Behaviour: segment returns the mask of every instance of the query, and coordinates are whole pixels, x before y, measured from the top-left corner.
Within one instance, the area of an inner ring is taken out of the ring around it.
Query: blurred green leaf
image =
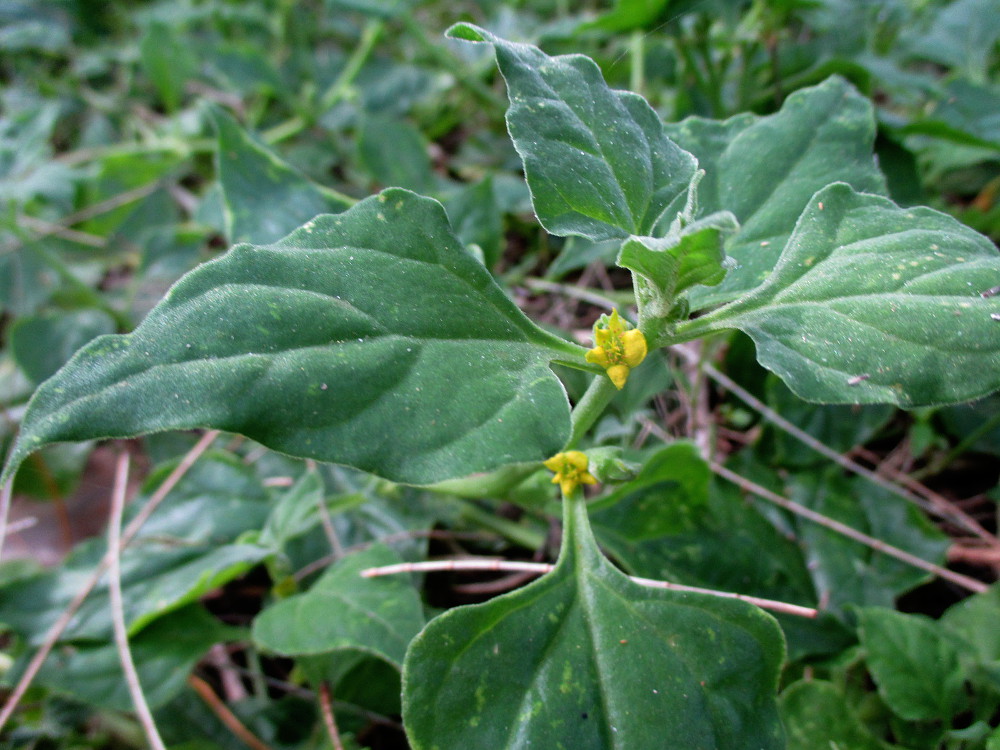
[[[357,145],[359,158],[379,187],[402,187],[418,193],[428,193],[434,190],[435,182],[427,147],[419,131],[407,122],[392,117],[375,114],[365,114],[361,121]]]
[[[897,496],[858,478],[851,480],[844,477],[836,470],[831,469],[821,472],[795,474],[791,482],[793,499],[824,515],[930,562],[944,565],[949,539],[929,522],[914,505]],[[798,519],[794,522],[818,596],[825,609],[840,613],[847,604],[891,607],[898,596],[926,581],[930,574],[805,519]]]
[[[24,372],[36,383],[44,381],[62,367],[79,348],[98,336],[113,333],[116,329],[115,321],[101,310],[85,309],[72,311],[43,313],[39,315],[22,317],[10,328],[9,345],[15,359]]]
[[[963,709],[967,701],[963,686],[965,676],[961,668],[956,644],[946,637],[935,622],[923,616],[906,614],[887,609],[865,608],[860,611],[860,637],[868,667],[886,704],[902,718],[911,721],[949,721],[952,716]]]
[[[787,750],[815,750],[828,747],[848,750],[888,750],[889,746],[876,738],[866,729],[841,692],[834,684],[820,680],[803,680],[795,683],[783,691],[780,701],[781,716],[788,738]]]
[[[126,620],[133,635],[158,618],[183,607],[245,572],[266,558],[272,551],[260,546],[234,543],[243,532],[261,527],[269,509],[268,497],[255,476],[235,458],[219,454],[198,462],[150,518],[130,546],[121,555],[123,599]],[[51,625],[89,577],[107,548],[103,538],[80,543],[61,567],[7,586],[0,598],[0,621],[34,644],[41,642]],[[84,603],[64,636],[64,640],[109,639],[111,628],[107,584],[100,584]],[[152,488],[161,483],[172,466],[164,466],[152,476],[142,497],[130,505],[126,521],[147,501]]]
[[[165,704],[182,690],[190,672],[213,644],[241,637],[241,631],[227,627],[211,616],[199,605],[191,605],[160,618],[131,639],[129,645],[146,701],[153,709]],[[102,644],[85,642],[63,645],[54,650],[36,679],[38,684],[86,703],[118,711],[132,711],[133,703],[121,670],[120,659],[116,645],[111,641]]]
[[[195,69],[196,63],[189,47],[175,30],[163,23],[153,22],[146,31],[139,45],[141,62],[146,73],[154,84],[162,101],[168,112],[175,112],[181,105],[185,91],[185,85]]]
[[[349,200],[310,181],[241,128],[229,114],[217,107],[210,107],[210,112],[218,133],[217,165],[223,192],[227,236],[235,243],[242,242],[267,243],[276,241],[319,214],[340,213],[352,204]]]

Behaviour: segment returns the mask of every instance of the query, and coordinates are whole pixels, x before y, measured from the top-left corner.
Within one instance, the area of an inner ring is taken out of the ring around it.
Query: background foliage
[[[572,215],[555,202],[534,207],[550,234],[536,222],[521,168],[545,182],[544,122],[514,107],[505,128],[506,97],[489,46],[445,40],[444,29],[463,19],[555,54],[588,54],[610,86],[645,95],[673,138],[709,171],[699,187],[701,214],[731,210],[741,227],[726,247],[741,272],[690,293],[692,308],[710,308],[758,285],[803,210],[848,214],[890,205],[837,187],[818,199],[812,194],[838,179],[904,207],[929,204],[996,242],[1000,235],[1000,19],[991,0],[758,2],[622,0],[616,3],[311,1],[92,3],[85,0],[3,0],[0,4],[0,268],[2,437],[7,448],[37,387],[99,334],[131,332],[180,276],[239,241],[273,246],[273,274],[282,274],[282,238],[319,214],[379,210],[372,193],[399,187],[438,199],[444,208],[403,192],[414,232],[437,232],[466,257],[455,278],[472,277],[493,306],[476,327],[507,332],[487,345],[511,364],[494,377],[512,394],[558,388],[547,369],[552,346],[571,353],[608,301],[629,305],[632,285],[615,267],[619,227],[648,232],[657,215],[635,207],[665,204],[689,182],[683,155],[665,155],[661,174],[681,175],[664,195],[624,195],[607,216]],[[1000,749],[1000,603],[996,586],[978,595],[766,503],[722,478],[728,471],[915,555],[992,583],[997,572],[998,399],[902,412],[883,405],[817,406],[798,399],[820,387],[861,400],[899,402],[862,362],[833,363],[864,379],[784,384],[757,364],[755,354],[781,374],[799,369],[778,335],[788,322],[753,306],[769,301],[766,283],[749,299],[691,322],[691,337],[720,330],[701,345],[654,357],[614,400],[586,447],[622,449],[625,463],[591,508],[596,541],[626,573],[821,607],[818,620],[778,616],[789,650],[742,666],[766,684],[780,668],[779,712],[789,747]],[[559,569],[547,585],[491,600],[522,580],[442,574],[358,580],[357,571],[377,565],[469,554],[541,561],[556,557],[558,507],[546,475],[512,469],[488,491],[458,481],[425,490],[331,465],[296,462],[245,439],[221,437],[185,475],[122,555],[124,609],[141,683],[168,746],[246,747],[231,718],[265,747],[310,748],[331,745],[321,699],[330,695],[343,747],[405,747],[403,716],[413,745],[489,743],[509,701],[499,685],[470,673],[464,692],[441,680],[405,689],[400,677],[474,617],[509,622],[508,640],[556,626],[517,614],[521,596],[545,596],[566,626],[588,634],[629,624],[612,603],[622,596],[633,613],[674,611],[678,599],[637,590],[606,562],[583,587]],[[8,688],[104,554],[104,540],[84,538],[71,513],[104,519],[87,496],[109,494],[108,445],[52,445],[28,458],[14,486],[22,514],[56,518],[56,543],[16,528],[5,542],[68,553],[57,567],[17,558],[0,563],[2,682]],[[112,639],[108,588],[101,582],[72,620],[3,735],[16,748],[143,746]],[[453,347],[432,298],[414,320],[359,299],[411,336],[424,356],[447,372],[482,355],[482,340]],[[931,363],[899,360],[899,370],[931,376],[957,400],[995,389],[995,369],[947,350]],[[133,519],[198,437],[168,432],[121,446],[142,459],[144,485],[125,516]],[[616,637],[607,658],[634,685],[605,707],[607,721],[649,700],[636,669],[663,639]],[[423,482],[462,451],[415,453],[386,410],[376,424],[400,446],[390,479]],[[274,321],[236,289],[224,306],[223,325],[316,335],[317,316]],[[527,435],[488,434],[497,451],[535,444],[558,450],[567,415],[552,408]],[[817,442],[904,488],[921,508],[817,454]],[[832,296],[822,264],[800,284],[803,305]],[[994,254],[987,240],[937,214],[921,216],[966,238],[970,253]],[[342,403],[367,381],[350,361],[331,380]],[[566,689],[594,690],[599,649]],[[812,142],[795,142],[793,112],[813,116]],[[399,349],[369,368],[408,368],[413,353]],[[455,707],[468,699],[496,701],[497,709],[466,715]],[[558,368],[573,400],[583,392],[583,374]],[[350,418],[324,438],[352,446]],[[178,321],[162,314],[143,325],[177,334]],[[449,391],[447,404],[460,414],[476,396]],[[553,661],[502,664],[508,674],[557,663]],[[984,316],[976,330],[947,321],[981,340],[994,322]],[[993,294],[1000,280],[983,273],[976,290]],[[598,181],[593,164],[558,163]],[[606,106],[634,108],[632,96],[613,95]],[[415,277],[398,293],[419,297],[422,281]],[[521,323],[517,306],[553,335]],[[415,366],[417,385],[443,386]],[[383,256],[382,284],[400,260]],[[233,419],[230,428],[254,436],[254,425]],[[331,279],[371,270],[324,269]],[[592,612],[573,608],[579,597],[598,602]],[[569,562],[594,556],[588,541]],[[221,387],[216,373],[205,373],[205,389]],[[624,263],[642,269],[641,246]],[[405,257],[404,236],[386,242]],[[325,340],[357,333],[322,330]],[[808,329],[824,336],[819,313]],[[484,609],[455,607],[491,599]]]

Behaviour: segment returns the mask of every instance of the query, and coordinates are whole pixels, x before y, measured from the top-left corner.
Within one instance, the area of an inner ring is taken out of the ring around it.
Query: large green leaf
[[[218,134],[217,166],[225,200],[226,233],[231,242],[269,243],[280,239],[296,228],[320,214],[342,212],[351,204],[349,200],[311,181],[240,127],[230,115],[217,106],[209,109]]]
[[[558,451],[569,434],[569,411],[565,393],[548,365],[556,356],[577,357],[579,348],[542,331],[527,319],[453,236],[441,205],[403,190],[391,190],[361,202],[342,215],[320,217],[270,247],[242,245],[185,276],[132,334],[96,338],[33,395],[5,478],[32,451],[51,442],[129,436],[164,430],[214,427],[243,434],[284,453],[352,465],[403,482],[428,483],[513,462],[542,459]]]
[[[594,239],[650,234],[657,221],[673,205],[682,210],[697,165],[695,159],[666,137],[662,122],[645,100],[636,94],[609,89],[594,61],[581,55],[550,57],[534,46],[509,42],[464,22],[449,28],[448,36],[494,45],[498,64],[507,84],[511,105],[507,114],[508,129],[522,159],[535,210],[540,222],[549,232],[559,235],[579,235]]]
[[[773,693],[784,652],[780,632],[772,618],[744,602],[639,587],[602,557],[590,532],[585,503],[573,499],[566,514],[563,549],[556,569],[530,586],[484,604],[452,609],[431,622],[411,644],[404,666],[404,722],[413,748],[565,748],[586,749],[671,747],[689,750],[741,750],[784,746]]]
[[[797,395],[810,401],[832,403],[893,403],[907,407],[969,400],[1000,388],[1000,296],[981,295],[1000,281],[1000,254],[990,241],[947,215],[927,208],[904,209],[882,197],[857,193],[846,184],[834,184],[816,194],[807,206],[772,273],[762,285],[738,301],[680,327],[683,336],[692,337],[723,328],[738,328],[754,338],[760,363],[780,376]]]
[[[779,112],[765,117],[742,113],[722,122],[691,117],[679,123],[665,125],[667,134],[696,157],[706,173],[698,186],[698,205],[704,214],[725,210],[733,212],[742,229],[727,243],[726,252],[738,264],[717,288],[692,290],[692,304],[701,308],[731,300],[766,280],[806,204],[814,193],[832,183],[841,180],[864,192],[886,193],[885,182],[873,159],[875,124],[871,103],[841,78],[832,78],[821,84],[790,95]]]
[[[263,611],[254,621],[253,636],[256,643],[266,649],[286,655],[314,655],[343,650],[359,651],[375,655],[400,669],[409,643],[425,623],[420,598],[408,578],[395,576],[364,579],[358,575],[363,569],[399,563],[401,559],[386,546],[378,545],[347,557],[331,568],[306,592],[278,602]]]

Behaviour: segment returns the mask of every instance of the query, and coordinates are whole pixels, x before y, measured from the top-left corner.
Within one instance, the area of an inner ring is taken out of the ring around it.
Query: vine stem
[[[538,575],[543,575],[553,570],[555,565],[548,563],[541,563],[488,558],[437,560],[412,563],[404,563],[365,569],[360,572],[361,577],[368,578],[408,573],[468,571],[489,572],[526,572]],[[683,585],[671,582],[638,577],[629,577],[632,581],[644,587],[665,589],[673,591],[711,595],[720,598],[736,599],[750,603],[762,608],[786,614],[815,619],[819,613],[816,609],[774,600],[766,599],[729,592]]]
[[[986,583],[927,561],[901,549],[866,534],[775,493],[768,489],[755,483],[715,462],[709,462],[713,472],[743,489],[792,513],[867,546],[876,551],[894,558],[913,566],[939,576],[975,593],[982,593],[990,588]]]
[[[49,654],[89,594],[96,586],[107,569],[110,561],[110,552],[103,557],[91,575],[50,628],[38,650],[29,662],[17,684],[0,711],[0,731],[6,725]],[[121,536],[120,546],[124,547],[135,536],[152,513],[197,460],[218,436],[220,431],[213,430],[205,433],[160,486],[140,512],[132,520]]]
[[[127,626],[125,620],[121,580],[120,557],[120,538],[129,468],[129,454],[123,451],[117,462],[113,487],[108,534],[108,582],[111,616],[115,642],[126,683],[137,716],[152,750],[166,750],[145,697],[129,646]]]

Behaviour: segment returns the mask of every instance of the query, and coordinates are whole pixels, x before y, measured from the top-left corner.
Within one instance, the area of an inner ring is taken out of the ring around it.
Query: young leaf
[[[644,99],[636,94],[609,89],[594,61],[581,55],[550,57],[534,46],[509,42],[475,26],[463,23],[450,27],[449,37],[492,44],[496,50],[497,62],[507,84],[511,105],[507,114],[508,130],[523,161],[535,211],[542,225],[555,235],[580,235],[594,240],[649,234],[658,220],[673,203],[680,211],[697,166],[695,159],[667,138],[661,120]]]
[[[467,747],[540,748],[639,748],[664,747],[715,750],[777,749],[784,746],[773,693],[784,652],[780,631],[771,617],[743,602],[644,588],[631,582],[601,555],[590,531],[585,503],[576,499],[567,511],[562,554],[556,570],[528,587],[483,604],[452,609],[431,622],[411,644],[404,666],[404,721],[412,747],[448,750]]]
[[[313,182],[252,137],[227,112],[213,105],[209,111],[218,133],[217,167],[225,201],[226,234],[231,242],[267,243],[276,241],[319,214],[342,212],[351,205],[351,201]]]
[[[990,241],[949,216],[927,208],[904,209],[882,197],[857,193],[846,184],[833,184],[815,195],[802,215],[773,272],[761,286],[739,300],[679,328],[685,338],[724,328],[738,328],[755,340],[759,363],[778,374],[799,397],[820,403],[865,403],[886,402],[908,407],[970,400],[1000,388],[1000,296],[980,295],[1000,283],[1000,254]]]
[[[684,227],[679,234],[671,233],[661,239],[650,237],[631,237],[624,242],[618,257],[617,264],[640,275],[644,281],[639,288],[642,309],[658,316],[668,315],[678,295],[697,285],[711,286],[719,283],[726,275],[723,241],[726,234],[739,229],[734,217],[729,212],[718,212]]]
[[[387,547],[377,545],[346,557],[322,575],[307,592],[282,600],[263,611],[253,623],[253,639],[263,648],[286,655],[316,655],[338,650],[355,650],[375,655],[400,669],[407,646],[425,623],[420,600],[408,578],[392,576],[369,579],[360,578],[359,572],[367,568],[400,563],[400,558]]]
[[[341,215],[320,217],[269,247],[244,245],[186,275],[132,334],[96,338],[34,394],[4,478],[32,451],[50,442],[129,436],[165,430],[210,427],[241,433],[287,454],[347,464],[402,482],[428,483],[520,461],[540,460],[560,450],[570,430],[567,397],[548,363],[558,356],[579,357],[579,348],[542,331],[524,316],[452,235],[440,203],[400,190],[390,190],[366,200]]]
[[[698,202],[702,212],[733,211],[742,228],[727,244],[726,251],[738,264],[717,288],[692,290],[692,305],[701,308],[729,301],[758,286],[772,269],[801,212],[813,194],[833,182],[842,181],[863,192],[885,194],[885,182],[873,159],[875,124],[871,103],[841,78],[832,78],[819,85],[790,94],[779,112],[765,117],[742,113],[722,122],[695,118],[665,126],[667,134],[696,157],[705,175],[698,185]]]

